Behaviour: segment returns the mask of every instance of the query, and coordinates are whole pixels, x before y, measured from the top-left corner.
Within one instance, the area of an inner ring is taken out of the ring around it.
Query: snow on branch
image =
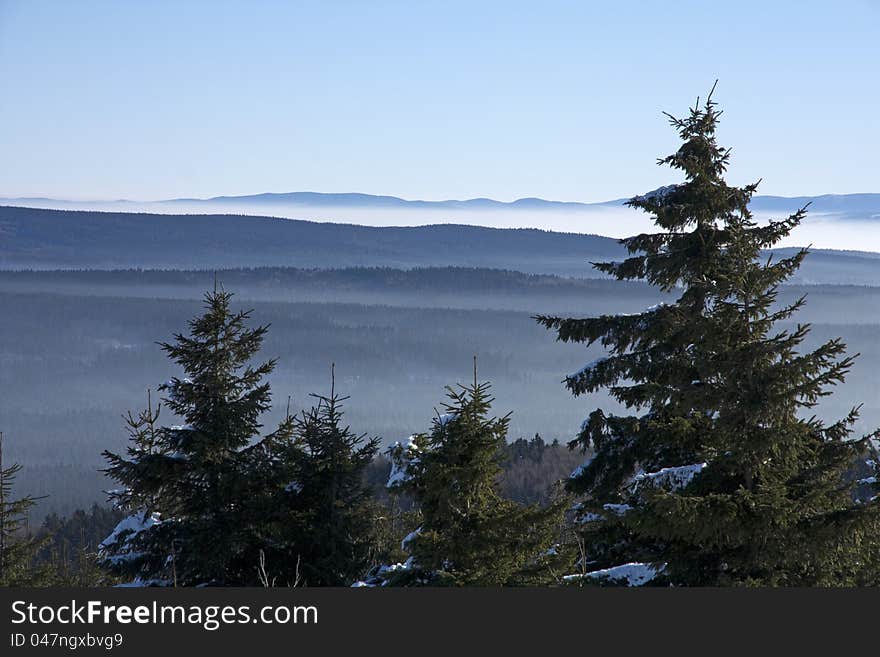
[[[602,364],[608,361],[609,357],[601,357],[590,362],[576,372],[570,374],[566,377],[567,379],[576,380],[590,373]]]
[[[109,536],[99,544],[98,551],[108,562],[115,563],[133,560],[143,555],[133,549],[132,542],[139,534],[162,523],[159,514],[136,513],[128,516],[119,522]],[[110,550],[115,554],[107,554]]]
[[[694,477],[698,474],[708,465],[704,462],[682,466],[672,467],[667,467],[655,472],[645,473],[641,473],[635,476],[632,485],[634,491],[644,484],[655,488],[662,488],[668,490],[678,490],[683,488],[690,484]]]
[[[633,198],[634,201],[643,202],[657,202],[661,201],[666,197],[677,190],[680,186],[676,184],[662,186],[643,195],[637,196]]]
[[[418,536],[422,532],[422,527],[418,527],[417,529],[411,532],[405,537],[401,540],[401,550],[407,550],[407,544]]]
[[[603,515],[592,512],[587,512],[579,516],[578,521],[580,524],[584,524],[592,522],[596,522],[605,519]]]
[[[375,587],[387,586],[390,577],[396,574],[411,571],[416,567],[413,558],[409,557],[404,563],[398,563],[387,565],[382,565],[367,577],[363,580],[356,581],[351,586],[352,588]]]
[[[172,580],[158,579],[154,578],[152,579],[143,579],[137,576],[134,580],[127,582],[116,584],[113,588],[135,588],[158,587],[164,587],[172,584]]]
[[[634,508],[628,504],[616,504],[608,503],[603,505],[603,509],[611,512],[618,516],[621,516]]]
[[[585,579],[617,581],[623,580],[629,588],[642,586],[654,579],[657,575],[663,571],[663,567],[658,568],[648,563],[634,562],[581,574],[563,576],[563,581],[570,582],[581,581]]]
[[[590,454],[587,458],[570,473],[569,478],[574,479],[580,477],[583,473],[591,464],[593,459],[593,454]]]
[[[578,503],[571,508],[575,512],[578,524],[584,524],[606,520],[608,516],[583,509],[585,505]],[[634,508],[628,504],[623,504],[605,503],[602,508],[605,511],[619,517],[624,515]]]
[[[390,489],[407,481],[411,478],[409,467],[418,462],[418,448],[415,442],[415,435],[408,437],[404,442],[397,441],[386,450],[388,457],[391,462],[391,470],[385,487]]]
[[[456,420],[459,414],[455,412],[448,412],[450,413],[445,413],[438,416],[436,421],[439,426],[442,427]]]

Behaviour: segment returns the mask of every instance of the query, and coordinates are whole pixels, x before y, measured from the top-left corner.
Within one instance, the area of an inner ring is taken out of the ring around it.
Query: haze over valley
[[[235,294],[235,307],[254,309],[253,322],[272,324],[263,354],[280,360],[271,380],[276,404],[308,405],[309,392],[327,392],[331,362],[336,364],[338,390],[351,396],[345,414],[352,427],[391,442],[428,427],[447,385],[469,379],[472,356],[477,355],[480,376],[493,382],[498,412],[513,411],[510,438],[540,436],[567,442],[593,408],[617,409],[604,393],[574,399],[562,386],[563,377],[604,352],[557,342],[530,317],[538,312],[578,316],[637,312],[665,298],[646,284],[612,281],[600,275],[589,263],[626,255],[616,240],[606,236],[527,229],[507,230],[461,225],[377,227],[236,215],[149,214],[0,207],[0,390],[0,416],[10,457],[29,464],[19,477],[24,491],[50,495],[35,513],[70,510],[104,500],[101,450],[122,448],[126,439],[121,414],[145,405],[147,392],[178,373],[155,344],[186,328],[186,321],[200,310],[202,294],[217,281]],[[807,293],[808,303],[796,320],[813,322],[810,345],[840,334],[860,356],[845,386],[818,409],[822,417],[837,418],[855,404],[864,403],[861,430],[880,425],[880,396],[871,376],[880,369],[880,255],[864,250],[849,252],[815,248],[784,291],[780,304]],[[874,195],[865,195],[864,218],[839,220],[870,223]],[[424,210],[407,207],[400,211],[419,218]],[[576,210],[582,219],[595,210]],[[265,423],[279,418],[277,407]],[[774,259],[794,252],[783,248]]]
[[[0,204],[24,207],[164,214],[237,214],[277,217],[318,222],[350,223],[366,226],[399,227],[456,224],[501,228],[541,228],[549,231],[597,235],[618,238],[653,230],[650,216],[624,206],[625,199],[596,202],[562,202],[537,198],[522,198],[508,203],[486,198],[436,201],[408,200],[397,197],[355,193],[328,193],[292,192],[288,193],[265,193],[247,196],[224,196],[202,199],[187,198],[153,201],[78,201],[42,198],[0,198]],[[789,197],[757,195],[749,206],[759,221],[784,217],[809,204],[809,214],[801,226],[778,246],[812,246],[823,249],[869,251],[880,252],[880,192]]]

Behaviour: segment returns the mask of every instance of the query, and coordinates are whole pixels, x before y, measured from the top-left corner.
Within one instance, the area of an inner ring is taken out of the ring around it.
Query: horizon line
[[[407,203],[441,204],[452,203],[489,202],[500,205],[513,205],[526,201],[536,201],[553,204],[589,206],[621,203],[641,195],[648,194],[656,190],[652,190],[630,197],[624,197],[595,201],[574,201],[558,200],[535,196],[520,197],[510,201],[504,201],[489,197],[482,196],[466,198],[443,198],[437,199],[415,198],[407,198],[390,194],[383,194],[351,191],[341,192],[319,192],[306,190],[280,192],[268,191],[246,194],[229,195],[225,194],[206,197],[179,197],[159,199],[141,200],[125,198],[112,199],[102,198],[63,198],[47,196],[22,196],[6,195],[0,196],[1,201],[26,201],[33,202],[42,201],[80,203],[119,203],[148,204],[186,202],[233,201],[239,199],[251,199],[259,197],[302,195],[310,195],[318,197],[362,197],[374,199],[385,199]],[[838,193],[830,193],[789,195],[771,194],[755,194],[754,198],[766,198],[791,199],[865,196],[880,195],[880,192],[860,192]]]

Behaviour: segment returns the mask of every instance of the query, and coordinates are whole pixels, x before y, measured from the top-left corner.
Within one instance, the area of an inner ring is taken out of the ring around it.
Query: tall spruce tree
[[[631,413],[623,416],[592,411],[572,445],[591,452],[591,458],[569,479],[568,489],[583,496],[579,516],[583,553],[575,580],[586,583],[704,585],[843,585],[877,583],[878,499],[859,500],[849,470],[864,454],[869,438],[851,439],[857,410],[829,425],[808,413],[841,380],[854,363],[839,338],[811,350],[802,350],[810,325],[785,323],[805,304],[804,297],[789,305],[777,303],[779,286],[795,272],[808,253],[804,248],[788,258],[766,257],[763,251],[788,235],[804,219],[806,207],[783,220],[758,224],[747,207],[758,183],[734,188],[723,180],[731,152],[716,143],[715,131],[720,113],[710,95],[702,107],[699,102],[685,118],[668,117],[683,142],[678,151],[658,162],[683,173],[684,181],[629,200],[628,205],[651,214],[660,231],[622,240],[630,255],[626,260],[594,265],[617,280],[643,280],[678,298],[634,315],[608,315],[591,318],[536,317],[562,341],[604,346],[609,354],[565,379],[574,396],[604,388]]]
[[[274,548],[267,555],[267,573],[278,585],[298,583],[308,586],[347,586],[363,575],[373,565],[375,524],[380,512],[365,478],[365,472],[378,450],[379,440],[355,433],[343,421],[343,404],[348,398],[337,395],[333,375],[329,396],[313,395],[317,403],[297,416],[294,422],[294,436],[278,461],[285,480],[274,501],[276,534],[271,544]]]
[[[510,416],[491,417],[490,384],[477,382],[475,369],[474,384],[447,389],[449,400],[434,420],[431,433],[414,436],[408,446],[398,445],[390,450],[394,465],[389,483],[393,490],[409,496],[419,509],[420,526],[404,539],[403,546],[410,556],[406,564],[382,569],[380,579],[393,585],[430,585],[481,586],[531,584],[554,579],[549,566],[555,559],[554,545],[560,537],[566,503],[562,498],[543,508],[537,505],[525,506],[503,498],[500,493],[501,462]]]
[[[45,538],[33,537],[27,530],[28,512],[37,504],[38,498],[30,495],[13,499],[13,487],[17,475],[23,467],[18,462],[7,466],[3,462],[3,433],[0,431],[0,586],[36,586],[48,583],[48,569],[35,565],[36,554],[46,543]]]
[[[108,475],[124,487],[110,495],[114,502],[131,513],[101,545],[104,561],[115,573],[145,584],[190,586],[199,584],[222,585],[258,584],[258,565],[264,538],[263,514],[271,489],[273,449],[291,438],[294,426],[289,413],[274,432],[260,439],[260,416],[270,408],[270,385],[263,380],[275,367],[274,359],[252,366],[251,361],[259,351],[268,327],[247,328],[250,312],[230,310],[231,293],[216,289],[205,296],[205,313],[189,322],[189,335],[175,334],[173,343],[161,343],[161,348],[184,370],[184,378],[174,378],[159,388],[166,393],[164,404],[185,423],[177,426],[158,426],[158,408],[127,417],[131,441],[125,456],[105,451]]]

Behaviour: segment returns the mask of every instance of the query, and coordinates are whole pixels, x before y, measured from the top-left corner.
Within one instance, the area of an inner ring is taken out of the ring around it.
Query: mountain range
[[[301,191],[293,192],[199,198],[179,198],[153,201],[111,200],[82,201],[36,197],[0,198],[0,204],[33,207],[64,209],[102,209],[121,206],[167,208],[203,206],[207,208],[250,206],[287,206],[305,208],[345,208],[435,210],[559,211],[576,212],[623,206],[628,199],[617,199],[600,202],[582,202],[556,201],[533,197],[522,198],[509,202],[500,201],[488,198],[476,198],[461,200],[409,200],[394,196],[359,193],[326,193]],[[768,195],[758,195],[753,198],[751,208],[757,212],[791,211],[809,203],[811,212],[841,214],[851,217],[880,219],[880,193],[858,193],[854,194],[831,194],[789,197]]]

